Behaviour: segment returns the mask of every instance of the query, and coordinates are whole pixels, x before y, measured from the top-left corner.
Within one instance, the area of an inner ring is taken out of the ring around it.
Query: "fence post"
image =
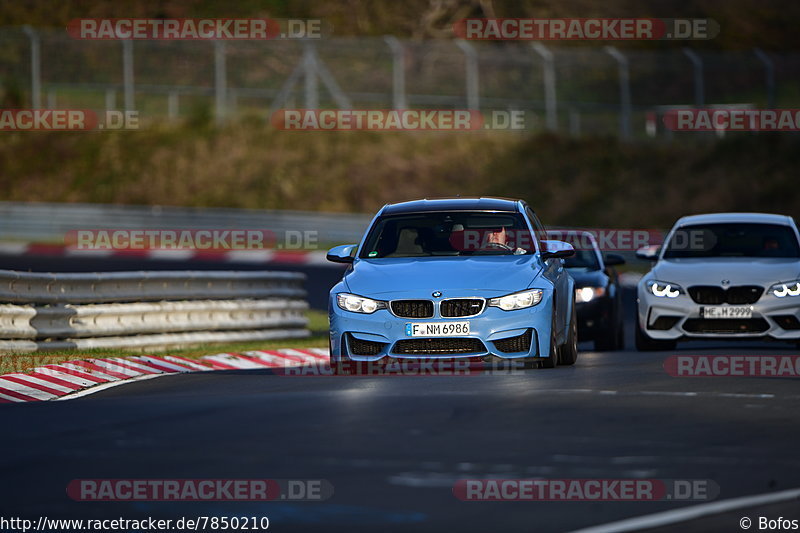
[[[385,36],[384,39],[392,51],[393,57],[393,105],[394,109],[398,110],[407,109],[407,104],[405,90],[405,52],[403,46],[397,38],[393,36]]]
[[[105,106],[106,110],[116,110],[116,90],[112,88],[107,88],[105,92]]]
[[[620,92],[620,106],[621,110],[620,121],[620,137],[624,140],[629,140],[631,136],[631,97],[630,88],[629,65],[628,59],[619,50],[612,46],[607,46],[603,49],[615,59],[618,64]]]
[[[461,49],[465,55],[466,83],[466,88],[467,108],[471,110],[480,110],[479,89],[479,71],[477,54],[473,46],[465,41],[456,39],[455,43]]]
[[[557,116],[556,76],[554,62],[554,57],[552,52],[540,43],[532,43],[533,50],[540,56],[543,61],[543,76],[545,97],[546,119],[547,129],[551,131],[557,131],[558,127]]]
[[[214,47],[215,75],[215,117],[217,125],[223,124],[227,117],[226,74],[226,57],[225,42],[220,40],[214,40]]]
[[[767,93],[768,108],[774,109],[776,105],[775,82],[775,74],[774,63],[770,57],[765,52],[759,48],[755,48],[754,52],[765,68],[765,78]]]
[[[694,94],[695,106],[699,108],[704,107],[704,80],[703,63],[699,55],[689,48],[683,48],[683,53],[689,58],[693,65],[694,87]]]
[[[41,60],[40,39],[38,34],[30,25],[24,25],[23,30],[30,40],[31,52],[31,84],[32,106],[35,109],[41,109]]]
[[[178,117],[179,111],[179,95],[177,91],[170,91],[168,95],[167,105],[168,109],[168,117],[170,120],[174,120]]]
[[[303,60],[304,70],[304,90],[305,102],[304,104],[306,109],[317,109],[319,105],[318,80],[317,76],[316,61],[313,45],[307,41],[304,45],[304,56]]]
[[[124,97],[124,106],[126,111],[133,111],[135,106],[134,99],[134,89],[133,42],[128,39],[122,41],[123,57],[123,75]]]
[[[580,113],[576,108],[571,108],[569,114],[569,126],[570,136],[576,138],[580,136],[581,128],[581,120]]]

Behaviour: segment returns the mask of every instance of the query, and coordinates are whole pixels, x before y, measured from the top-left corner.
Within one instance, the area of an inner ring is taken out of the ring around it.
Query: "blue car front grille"
[[[453,354],[476,353],[482,353],[486,351],[485,345],[478,338],[429,338],[427,339],[406,339],[397,341],[392,350],[393,353],[407,355],[438,355]]]
[[[404,318],[431,318],[434,314],[434,309],[433,302],[429,300],[395,300],[390,302],[391,310],[396,316]]]
[[[467,317],[477,315],[483,310],[484,300],[475,298],[461,298],[457,299],[448,299],[441,302],[440,309],[441,316],[446,318],[461,317]]]

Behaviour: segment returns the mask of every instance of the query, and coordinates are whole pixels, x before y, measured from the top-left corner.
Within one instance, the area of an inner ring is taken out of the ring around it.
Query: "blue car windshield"
[[[796,258],[800,257],[800,249],[794,232],[790,226],[764,223],[720,223],[714,224],[685,226],[673,234],[663,256],[665,259],[680,258],[742,257],[757,257]]]
[[[426,212],[387,216],[379,218],[370,231],[360,255],[364,259],[400,257],[459,256],[528,254],[534,252],[536,248],[525,220],[521,214],[510,212],[455,211],[451,212]]]

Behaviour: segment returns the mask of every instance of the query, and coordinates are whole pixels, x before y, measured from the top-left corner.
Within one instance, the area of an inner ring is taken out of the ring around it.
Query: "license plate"
[[[468,335],[470,332],[470,325],[469,321],[461,321],[457,322],[414,323],[406,323],[406,335],[410,337],[447,337]]]
[[[703,318],[738,319],[748,319],[752,317],[752,307],[748,306],[712,306],[710,307],[702,307],[700,313]]]

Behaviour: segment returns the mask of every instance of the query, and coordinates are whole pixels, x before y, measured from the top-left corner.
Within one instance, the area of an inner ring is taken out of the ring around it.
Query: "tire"
[[[554,315],[551,321],[550,344],[550,356],[546,358],[540,358],[540,367],[550,369],[557,367],[559,358],[559,348],[556,341],[555,317]]]
[[[673,340],[656,340],[651,338],[642,330],[637,317],[636,322],[635,341],[637,351],[662,351],[673,350],[677,347],[677,342]]]
[[[571,316],[570,314],[570,323],[568,327],[568,332],[567,339],[564,345],[562,345],[560,352],[560,364],[568,366],[576,363],[578,357],[577,338],[577,322],[575,306],[573,301]]]

